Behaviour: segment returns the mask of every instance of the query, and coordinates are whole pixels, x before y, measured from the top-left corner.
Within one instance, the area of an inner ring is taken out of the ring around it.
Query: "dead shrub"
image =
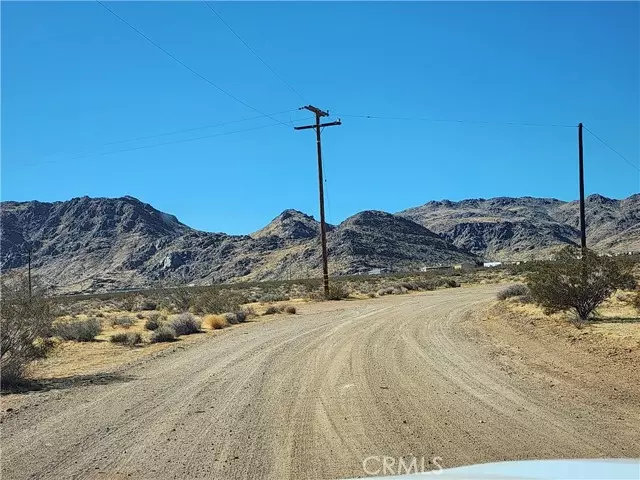
[[[208,328],[213,329],[221,329],[225,328],[229,326],[229,324],[226,319],[223,315],[215,314],[209,314],[204,317],[204,323]]]
[[[291,305],[287,305],[286,307],[285,305],[284,311],[289,314],[296,314],[296,307]]]

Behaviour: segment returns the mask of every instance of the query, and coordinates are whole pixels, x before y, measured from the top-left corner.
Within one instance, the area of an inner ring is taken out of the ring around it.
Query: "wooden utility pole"
[[[578,123],[578,135],[579,157],[579,178],[580,200],[580,217],[581,239],[581,247],[583,258],[587,248],[586,239],[586,231],[585,208],[584,183],[583,149],[583,123]]]
[[[326,230],[324,206],[324,197],[323,174],[322,163],[321,140],[321,128],[325,127],[341,125],[341,121],[339,120],[332,122],[321,124],[319,119],[330,114],[310,105],[300,108],[314,112],[316,121],[314,125],[294,127],[295,130],[316,129],[318,168],[319,190],[321,238],[322,250],[323,276],[324,295],[327,299],[329,295],[329,282],[326,237]]]

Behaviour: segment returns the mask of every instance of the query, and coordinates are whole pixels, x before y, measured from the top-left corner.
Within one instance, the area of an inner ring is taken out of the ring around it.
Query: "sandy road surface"
[[[478,287],[352,302],[331,302],[303,307],[303,314],[231,329],[225,334],[140,364],[127,371],[128,377],[111,383],[34,394],[31,406],[5,417],[2,426],[2,478],[251,478],[296,479],[365,476],[362,461],[369,456],[441,457],[443,467],[511,459],[569,457],[640,456],[640,404],[633,395],[610,397],[605,387],[583,392],[579,386],[562,396],[541,387],[537,381],[504,368],[491,354],[490,343],[472,316],[495,294],[495,287]],[[624,388],[624,379],[611,378],[611,388]],[[570,355],[559,354],[555,364],[572,362]]]

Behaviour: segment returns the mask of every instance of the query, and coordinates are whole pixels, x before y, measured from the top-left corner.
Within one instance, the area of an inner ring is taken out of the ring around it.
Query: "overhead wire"
[[[140,150],[144,149],[177,144],[195,141],[222,136],[240,133],[267,128],[275,126],[279,126],[277,122],[272,124],[257,126],[229,132],[224,132],[185,139],[140,146],[117,150],[113,151],[94,153],[85,154],[69,158],[68,160],[76,160],[89,157],[96,157]],[[59,160],[55,160],[51,161],[23,164],[26,166],[32,166],[44,163],[55,163]],[[305,118],[294,119],[294,121],[300,121],[307,120],[314,117],[303,117]]]
[[[501,122],[457,119],[442,119],[423,117],[404,117],[388,116],[364,114],[353,114],[335,113],[335,115],[341,117],[360,118],[369,119],[388,120],[411,121],[423,121],[439,123],[453,123],[474,124],[497,125],[531,126],[540,127],[550,127],[571,128],[575,128],[575,125],[561,124],[548,124],[536,123],[514,122]]]
[[[231,33],[277,78],[291,91],[300,98],[303,102],[308,103],[305,99],[303,95],[299,93],[296,89],[279,74],[250,46],[224,19],[210,4],[209,2],[205,1],[204,3],[209,9]]]
[[[604,145],[618,156],[632,167],[640,172],[640,168],[637,166],[632,162],[625,157],[612,147],[600,137],[590,130],[590,129],[583,125],[583,128]]]
[[[267,117],[288,128],[289,126],[257,108],[249,104],[218,85],[188,65],[172,54],[149,37],[136,27],[103,3],[101,0],[94,0],[115,17],[166,55],[186,69],[225,95],[239,103]]]

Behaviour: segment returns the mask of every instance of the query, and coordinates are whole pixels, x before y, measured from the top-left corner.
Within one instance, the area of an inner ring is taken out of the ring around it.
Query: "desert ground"
[[[553,322],[537,329],[535,313],[512,320],[514,306],[495,305],[497,285],[488,285],[351,301],[301,304],[297,315],[278,315],[177,343],[77,384],[58,383],[39,391],[4,396],[2,418],[2,478],[310,478],[325,479],[367,476],[362,463],[369,456],[440,458],[437,463],[445,468],[475,463],[519,459],[609,457],[640,457],[640,380],[637,339],[631,333],[620,348],[608,348],[604,333],[564,325],[560,335]],[[584,332],[603,340],[585,348]]]

